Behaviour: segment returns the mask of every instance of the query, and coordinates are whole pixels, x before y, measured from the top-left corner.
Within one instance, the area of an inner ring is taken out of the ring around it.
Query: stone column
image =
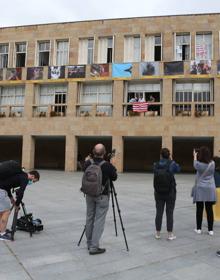
[[[116,149],[115,164],[116,167],[118,172],[123,172],[123,160],[124,156],[123,154],[124,152],[123,137],[119,135],[115,136],[113,136],[112,141],[112,148],[115,149]]]
[[[172,79],[163,79],[163,87],[161,99],[162,105],[162,117],[171,117],[172,115],[172,94],[173,88],[172,83]]]
[[[114,37],[114,59],[115,57],[114,62],[116,63],[120,63],[124,61],[124,39],[123,35],[119,34],[116,34]]]
[[[35,148],[35,140],[33,136],[24,134],[26,135],[23,135],[22,152],[22,166],[26,168],[24,169],[33,169],[34,167]]]
[[[120,118],[121,118],[123,114],[123,110],[122,106],[123,100],[124,82],[125,81],[119,81],[115,80],[113,84],[113,117]]]
[[[25,93],[24,110],[24,114],[23,112],[24,117],[29,118],[31,118],[33,114],[33,109],[32,105],[34,104],[34,84],[32,83],[26,83],[25,88]]]
[[[173,150],[172,136],[170,135],[165,135],[167,136],[163,136],[162,139],[162,148],[167,148],[171,151],[170,152],[172,156]]]
[[[76,112],[77,96],[77,86],[78,86],[77,82],[69,82],[68,86],[67,103],[67,116],[70,117],[74,117],[76,116]]]
[[[74,135],[70,134],[67,134],[66,137],[65,158],[65,171],[76,171],[77,169],[77,158],[78,150],[77,143],[77,139]]]

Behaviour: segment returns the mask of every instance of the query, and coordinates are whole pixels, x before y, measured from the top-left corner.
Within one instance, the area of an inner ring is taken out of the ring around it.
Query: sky
[[[0,0],[1,13],[0,20],[0,27],[25,25],[60,22],[70,22],[87,20],[102,19],[120,18],[149,16],[170,15],[202,13],[220,13],[220,0],[131,0],[53,0],[11,0],[13,1]]]

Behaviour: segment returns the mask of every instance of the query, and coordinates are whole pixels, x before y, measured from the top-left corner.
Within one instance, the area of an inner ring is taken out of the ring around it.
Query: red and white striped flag
[[[136,112],[147,112],[148,110],[148,103],[146,102],[134,102],[132,103],[133,109],[133,111]]]

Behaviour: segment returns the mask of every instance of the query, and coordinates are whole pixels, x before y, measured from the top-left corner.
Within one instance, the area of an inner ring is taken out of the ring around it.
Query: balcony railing
[[[146,112],[134,112],[132,107],[132,103],[123,103],[123,116],[127,116],[131,117],[138,116],[146,116],[150,117],[161,116],[162,114],[162,103],[160,102],[148,102],[148,108]]]
[[[179,102],[177,103],[173,103],[173,116],[184,116],[189,117],[193,116],[198,117],[210,116],[214,116],[214,103],[212,102],[196,102],[196,105],[195,102]]]
[[[113,104],[105,103],[100,103],[98,104],[77,104],[77,116],[85,117],[94,116],[104,117],[108,117],[112,116],[113,106]]]
[[[24,106],[18,105],[3,105],[1,106],[0,107],[0,115],[1,119],[3,117],[21,117],[23,116]]]
[[[66,116],[67,105],[65,104],[53,104],[47,105],[41,104],[43,105],[34,105],[33,108],[33,117],[62,117]]]

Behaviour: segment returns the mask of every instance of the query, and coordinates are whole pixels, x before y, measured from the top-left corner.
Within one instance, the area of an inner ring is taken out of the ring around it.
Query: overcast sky
[[[220,0],[11,0],[13,1],[0,0],[1,13],[0,20],[0,27],[22,25],[36,24],[43,23],[61,22],[78,21],[96,19],[121,18],[130,17],[165,15],[190,14],[197,13],[220,13]]]

